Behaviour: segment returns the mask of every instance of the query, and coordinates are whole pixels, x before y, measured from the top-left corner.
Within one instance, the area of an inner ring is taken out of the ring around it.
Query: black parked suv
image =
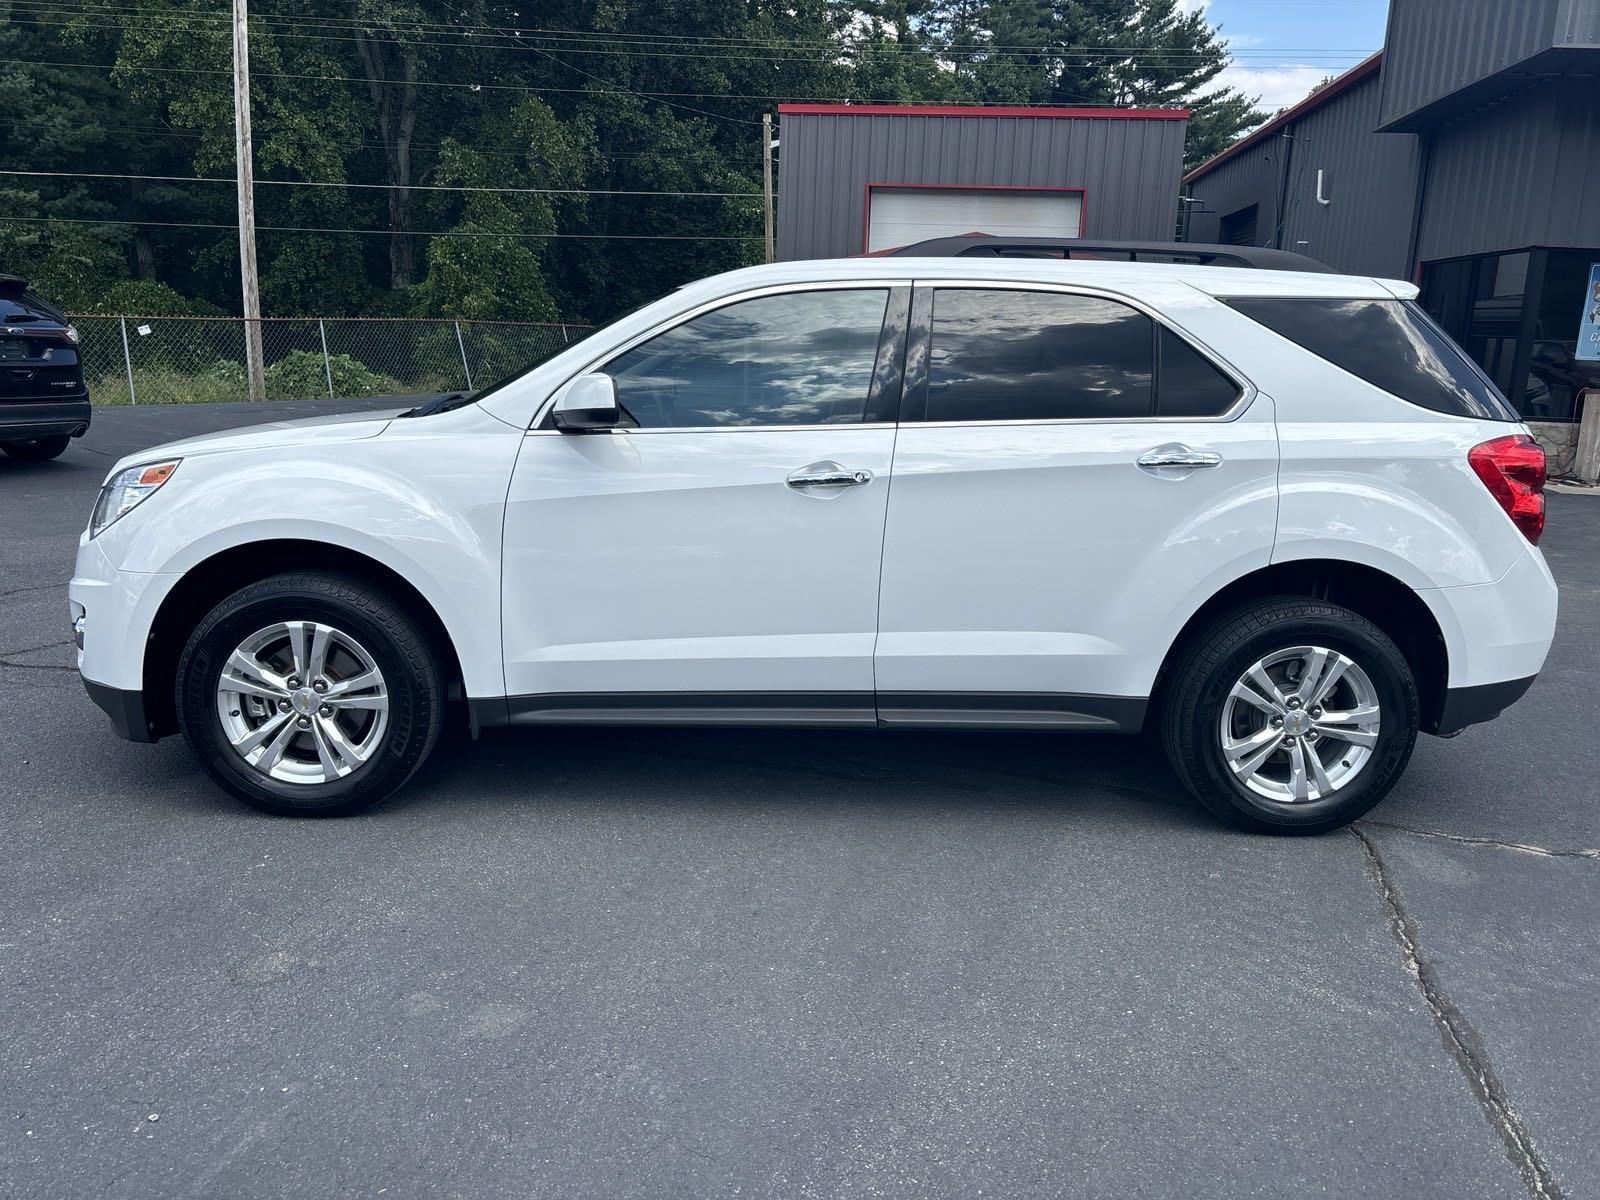
[[[12,458],[30,462],[56,458],[67,448],[70,438],[82,435],[90,427],[91,411],[78,349],[78,335],[64,314],[29,290],[25,279],[0,274],[0,451]]]

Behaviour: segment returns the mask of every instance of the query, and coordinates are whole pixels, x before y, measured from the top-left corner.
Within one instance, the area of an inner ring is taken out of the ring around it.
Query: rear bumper
[[[60,435],[82,436],[91,423],[92,409],[87,395],[73,399],[0,402],[0,441],[19,440]]]
[[[150,743],[157,740],[148,721],[142,692],[115,688],[85,679],[83,683],[90,698],[110,719],[113,729],[121,737],[133,742]]]
[[[1437,728],[1427,731],[1447,738],[1469,726],[1492,720],[1517,701],[1529,690],[1537,676],[1530,676],[1525,678],[1481,685],[1451,688],[1447,690]]]

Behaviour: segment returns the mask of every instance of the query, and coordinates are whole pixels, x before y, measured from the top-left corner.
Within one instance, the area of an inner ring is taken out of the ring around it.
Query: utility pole
[[[253,164],[250,115],[247,15],[247,0],[232,0],[233,90],[236,142],[237,199],[248,396],[253,401],[265,399],[261,317],[256,256],[253,193]]]
[[[773,144],[772,131],[772,118],[770,113],[764,113],[762,119],[762,143],[764,214],[764,236],[765,262],[772,263],[775,259],[772,155]]]

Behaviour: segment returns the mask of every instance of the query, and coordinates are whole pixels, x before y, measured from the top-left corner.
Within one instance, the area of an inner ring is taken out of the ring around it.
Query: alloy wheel
[[[1280,803],[1306,803],[1325,799],[1352,784],[1369,764],[1381,730],[1381,708],[1375,686],[1362,668],[1346,655],[1322,646],[1303,645],[1284,648],[1257,661],[1238,678],[1223,707],[1219,731],[1224,760],[1238,782],[1259,796]]]
[[[352,636],[332,626],[312,621],[288,621],[264,627],[243,640],[226,660],[216,687],[217,714],[232,749],[254,770],[282,783],[305,785],[323,784],[346,777],[366,763],[378,749],[389,721],[389,697],[384,678],[371,654]]]

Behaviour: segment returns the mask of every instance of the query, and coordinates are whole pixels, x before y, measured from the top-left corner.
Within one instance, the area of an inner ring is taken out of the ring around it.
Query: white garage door
[[[872,188],[869,194],[868,251],[879,250],[937,237],[979,232],[1000,236],[1080,237],[1082,193],[1026,189],[944,188],[893,188]]]

